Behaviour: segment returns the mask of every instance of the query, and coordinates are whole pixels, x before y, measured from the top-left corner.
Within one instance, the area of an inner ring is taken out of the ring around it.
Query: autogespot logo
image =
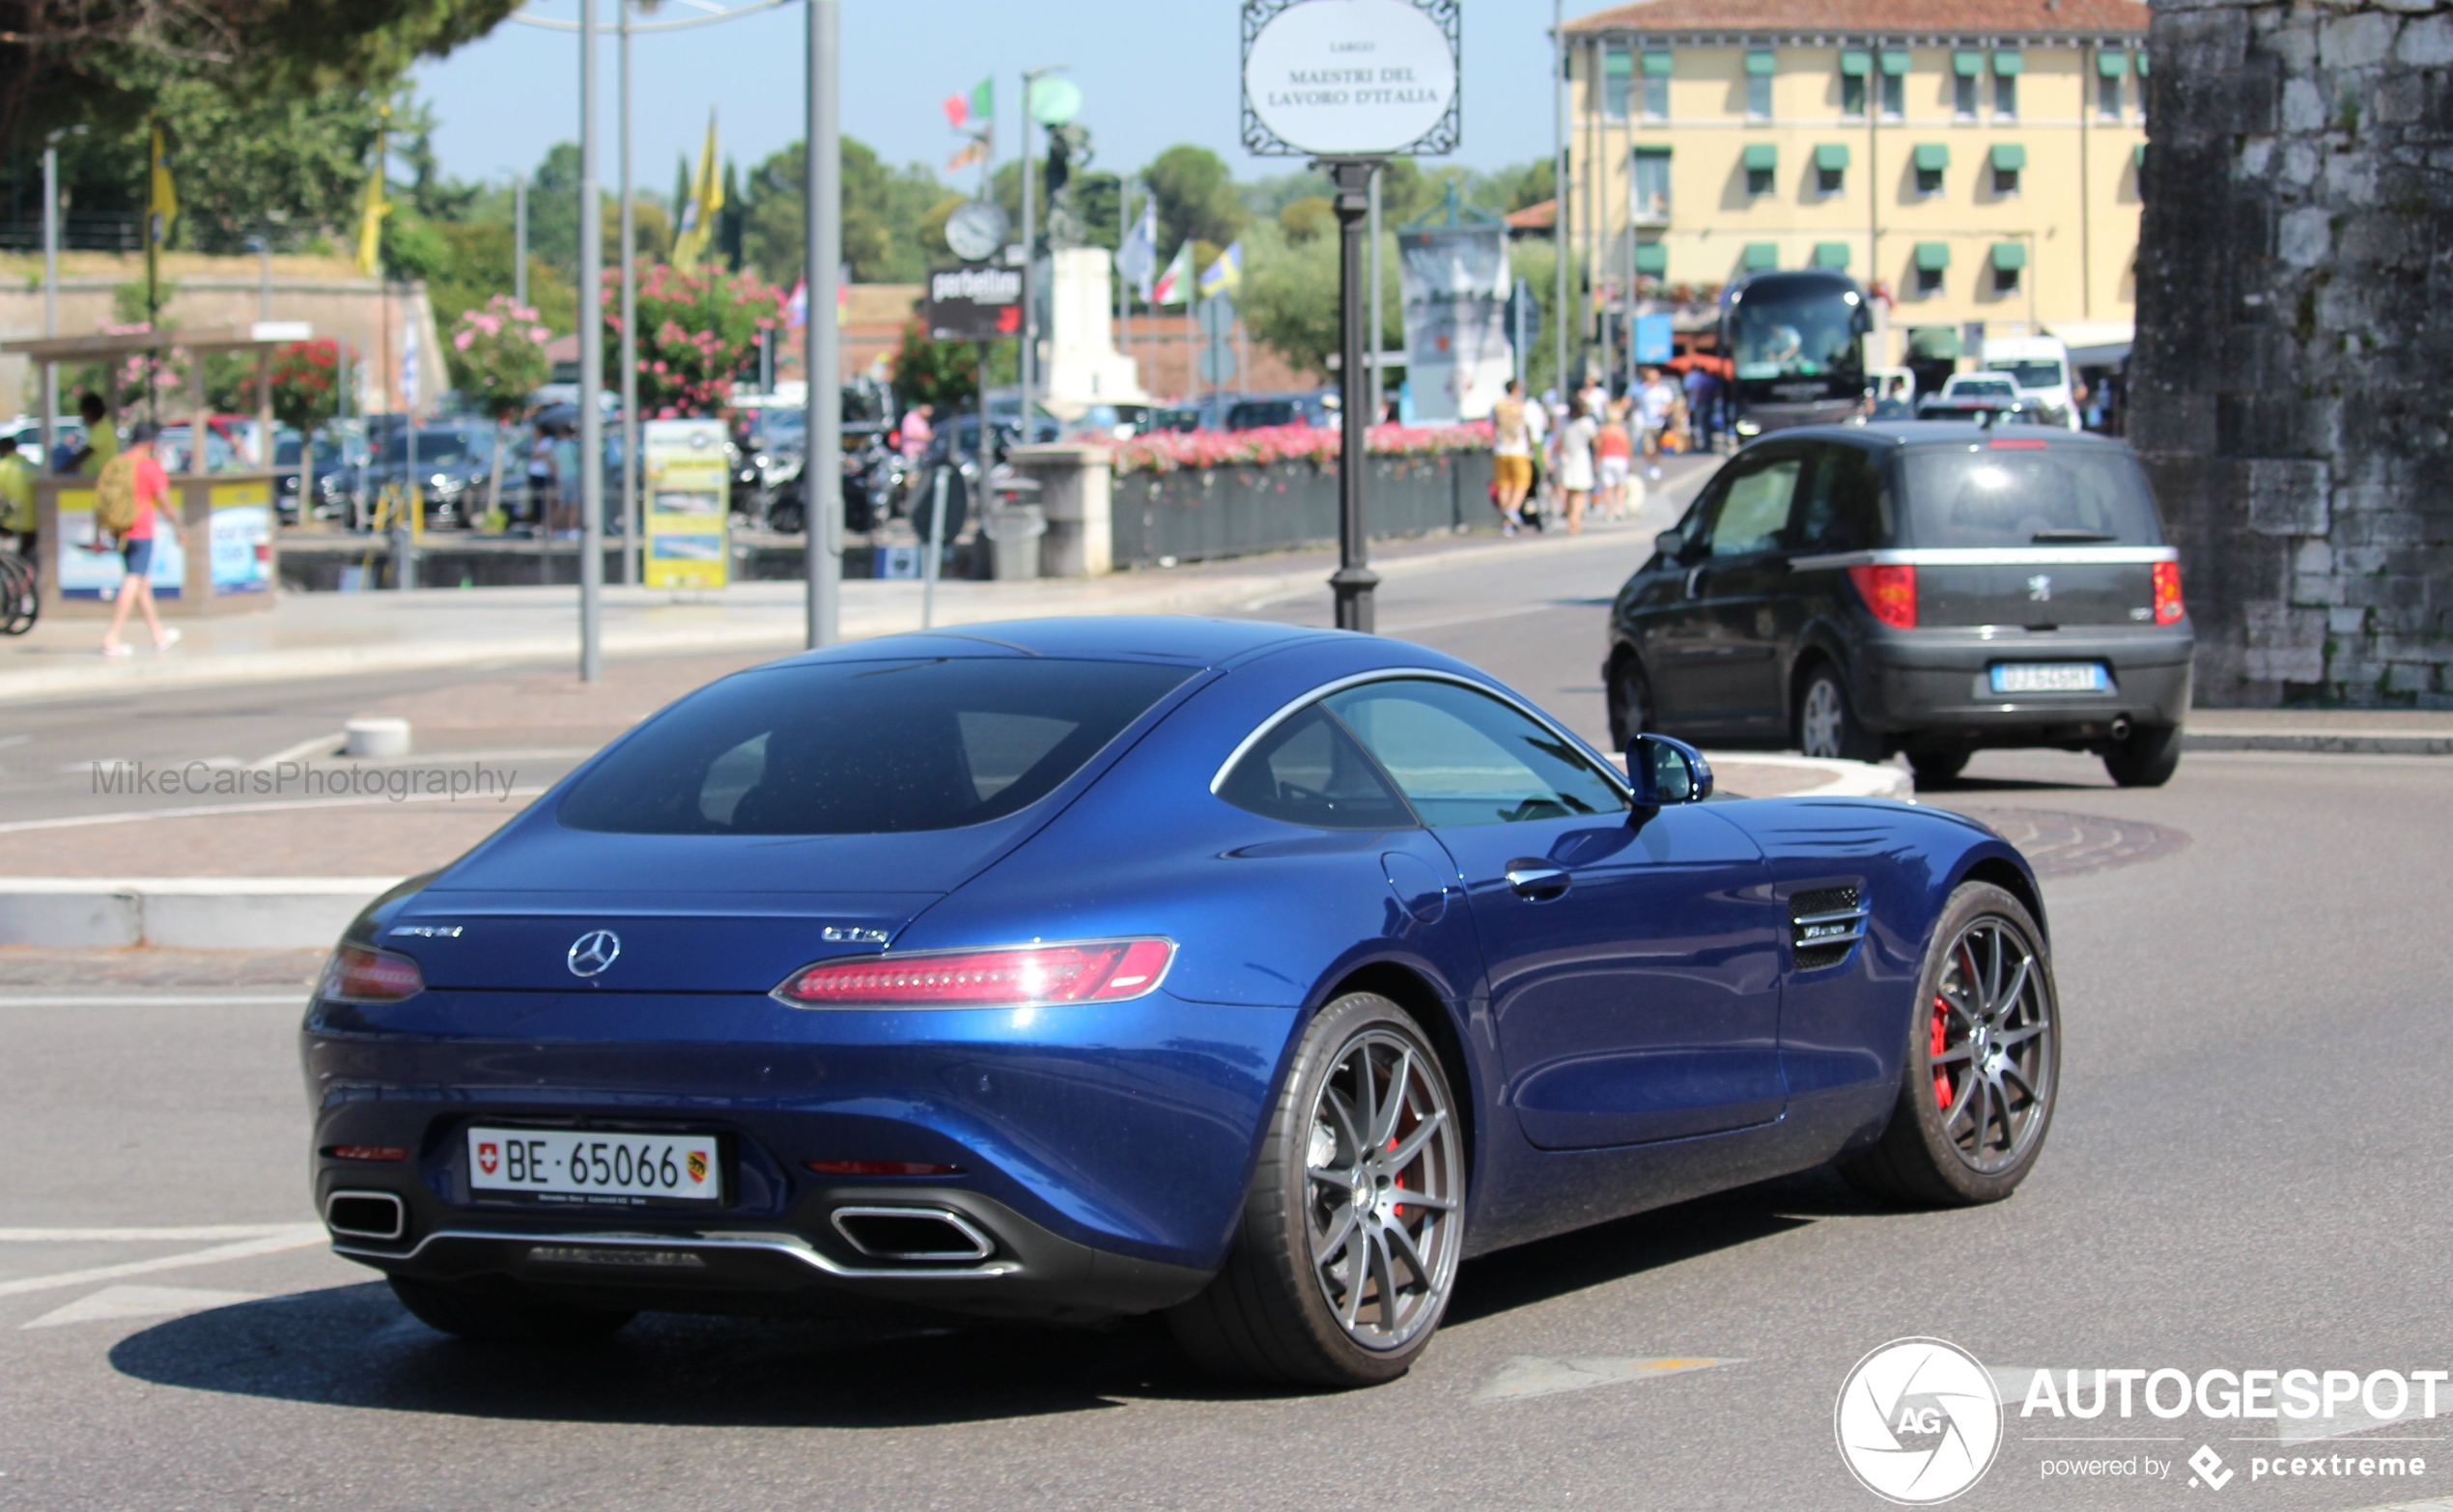
[[[1949,1501],[1974,1485],[1991,1466],[2002,1440],[2001,1400],[1988,1372],[1972,1355],[1941,1339],[1916,1337],[1895,1340],[1873,1351],[1857,1363],[1844,1383],[1835,1411],[1835,1434],[1842,1457],[1861,1484],[1885,1499],[1909,1506]]]

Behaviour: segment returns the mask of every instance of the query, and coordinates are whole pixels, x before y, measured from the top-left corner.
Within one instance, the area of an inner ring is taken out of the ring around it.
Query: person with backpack
[[[152,632],[157,652],[166,651],[183,637],[178,628],[165,628],[158,617],[150,580],[155,539],[165,529],[174,541],[181,537],[175,511],[170,508],[167,475],[154,453],[157,427],[149,422],[137,425],[127,448],[104,463],[97,482],[94,518],[97,532],[117,538],[125,569],[101,649],[103,656],[117,658],[133,654],[121,638],[131,609],[140,607]]]

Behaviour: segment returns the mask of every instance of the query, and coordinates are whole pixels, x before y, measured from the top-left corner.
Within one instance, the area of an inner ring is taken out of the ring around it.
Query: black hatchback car
[[[2193,633],[2184,607],[2177,552],[2165,543],[2144,474],[2125,443],[2044,428],[1900,422],[1782,430],[1736,454],[1616,597],[1603,673],[1615,739],[1647,730],[1724,742],[1792,744],[1810,755],[1876,761],[1903,751],[1921,780],[1955,777],[1976,748],[2022,746],[2095,751],[2122,786],[2159,786],[2176,770],[2190,694]]]

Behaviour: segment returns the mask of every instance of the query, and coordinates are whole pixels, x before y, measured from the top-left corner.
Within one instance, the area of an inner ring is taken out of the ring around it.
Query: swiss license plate
[[[723,1196],[718,1138],[709,1134],[645,1134],[566,1130],[472,1128],[466,1133],[469,1184],[473,1191],[525,1194],[561,1202],[661,1200],[716,1203]]]
[[[2101,663],[1999,663],[1990,669],[1991,689],[1996,693],[2069,692],[2107,691],[2111,685],[2107,671]]]

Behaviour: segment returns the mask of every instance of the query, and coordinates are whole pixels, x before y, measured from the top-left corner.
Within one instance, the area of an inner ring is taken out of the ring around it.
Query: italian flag
[[[1155,283],[1150,303],[1162,306],[1187,303],[1192,280],[1192,265],[1193,243],[1189,237]]]

